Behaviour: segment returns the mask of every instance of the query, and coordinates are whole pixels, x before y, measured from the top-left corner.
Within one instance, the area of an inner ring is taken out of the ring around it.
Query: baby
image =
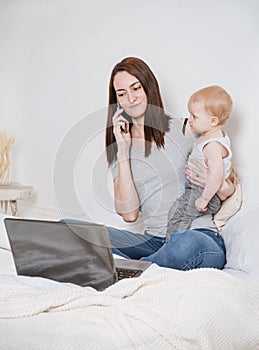
[[[231,161],[232,153],[230,147],[230,139],[222,129],[222,127],[229,117],[232,107],[232,102],[231,98],[225,90],[219,86],[209,86],[194,93],[190,98],[188,102],[188,109],[190,113],[190,117],[188,120],[188,126],[191,133],[199,135],[195,143],[188,162],[193,159],[203,163],[208,169],[208,174],[206,183],[204,188],[195,185],[186,180],[185,191],[177,200],[171,208],[168,215],[167,238],[173,233],[190,228],[193,220],[206,214],[214,214],[221,208],[221,201],[216,193],[220,188],[223,181],[229,177],[231,168]]]

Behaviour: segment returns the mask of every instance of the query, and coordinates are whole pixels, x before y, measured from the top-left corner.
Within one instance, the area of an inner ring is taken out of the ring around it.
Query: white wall
[[[228,90],[234,101],[234,110],[226,128],[232,139],[236,166],[243,168],[249,173],[251,184],[257,203],[259,190],[252,185],[258,177],[257,152],[259,145],[258,109],[259,5],[258,0],[145,0],[141,1],[99,0],[94,1],[74,0],[0,0],[0,129],[15,135],[16,140],[11,153],[12,159],[11,180],[35,186],[35,196],[31,201],[22,203],[23,215],[47,217],[74,216],[85,218],[86,210],[90,219],[121,225],[120,219],[112,215],[112,195],[111,180],[107,172],[104,157],[104,131],[109,75],[114,65],[124,57],[133,55],[142,58],[150,65],[159,81],[166,109],[176,115],[182,116],[187,114],[186,101],[192,92],[206,85],[219,84]],[[55,201],[54,190],[58,198],[58,206]]]

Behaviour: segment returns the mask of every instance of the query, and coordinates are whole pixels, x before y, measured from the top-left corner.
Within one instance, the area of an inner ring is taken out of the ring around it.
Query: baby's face
[[[190,112],[189,124],[190,128],[194,134],[202,134],[209,131],[213,129],[212,120],[213,116],[208,113],[205,109],[203,103],[199,102],[196,102],[192,103],[189,110]]]

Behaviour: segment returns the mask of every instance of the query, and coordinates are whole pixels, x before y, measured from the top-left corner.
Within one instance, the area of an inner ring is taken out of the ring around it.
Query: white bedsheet
[[[185,272],[161,268],[153,264],[141,277],[130,280],[122,280],[102,292],[98,292],[91,288],[84,288],[70,284],[64,284],[38,278],[4,275],[0,276],[0,324],[1,350],[36,349],[60,350],[95,349],[223,349],[259,349],[259,280],[244,283],[222,271],[211,269],[202,269]]]
[[[140,278],[121,281],[102,292],[98,292],[90,288],[84,288],[70,284],[60,283],[42,278],[17,276],[11,252],[8,250],[9,244],[3,231],[0,240],[0,350],[40,350],[127,349],[175,349],[184,350],[195,349],[236,350],[241,349],[248,350],[259,349],[259,279],[244,272],[228,269],[221,271],[213,269],[203,269],[185,272],[167,269],[152,265]]]

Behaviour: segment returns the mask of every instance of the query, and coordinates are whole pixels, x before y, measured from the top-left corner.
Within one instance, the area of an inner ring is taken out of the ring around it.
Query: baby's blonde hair
[[[192,94],[188,102],[188,109],[191,114],[191,105],[194,103],[202,103],[206,111],[213,116],[217,117],[220,125],[223,125],[228,119],[232,109],[232,100],[229,94],[220,86],[215,85],[207,87],[201,89]]]

